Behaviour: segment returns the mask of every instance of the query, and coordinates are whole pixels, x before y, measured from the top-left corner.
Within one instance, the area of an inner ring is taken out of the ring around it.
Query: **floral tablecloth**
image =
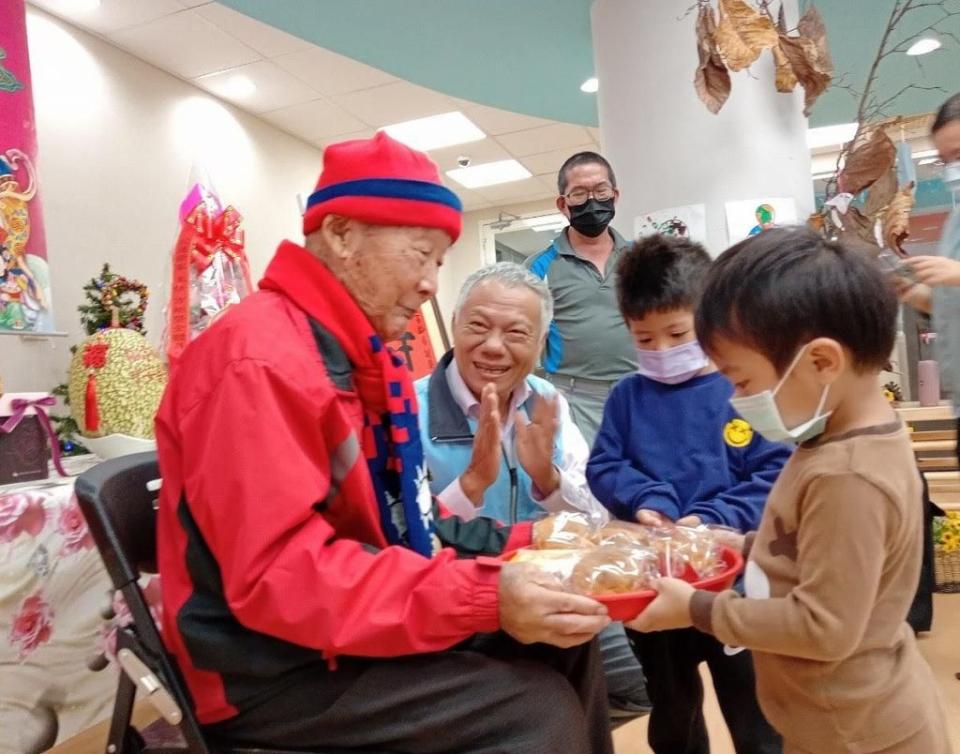
[[[118,677],[113,667],[95,674],[86,663],[107,650],[112,626],[100,615],[113,595],[108,578],[73,493],[73,481],[52,479],[44,485],[0,487],[0,732],[0,754],[21,754],[42,750],[110,715]],[[91,458],[72,459],[70,473],[77,473],[96,461]]]

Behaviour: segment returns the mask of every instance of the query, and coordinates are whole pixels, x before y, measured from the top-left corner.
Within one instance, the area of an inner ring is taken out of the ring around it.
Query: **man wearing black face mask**
[[[633,344],[618,311],[615,293],[615,271],[619,257],[628,247],[628,242],[610,227],[619,194],[614,173],[606,159],[594,152],[580,152],[567,159],[559,171],[557,207],[571,222],[546,250],[530,257],[526,263],[533,273],[546,280],[553,294],[555,311],[542,360],[544,374],[567,398],[574,420],[591,446],[602,420],[603,406],[610,389],[615,382],[636,368]]]
[[[620,314],[616,297],[616,267],[621,255],[627,251],[630,243],[610,227],[619,194],[614,173],[606,159],[594,152],[580,152],[567,159],[559,171],[557,207],[571,222],[547,249],[528,258],[526,266],[549,285],[554,301],[554,312],[541,362],[543,374],[566,398],[574,420],[588,444],[592,446],[602,419],[604,403],[614,383],[637,368],[633,343]],[[643,671],[631,650],[621,624],[615,622],[599,633],[612,717],[625,718],[649,711]]]

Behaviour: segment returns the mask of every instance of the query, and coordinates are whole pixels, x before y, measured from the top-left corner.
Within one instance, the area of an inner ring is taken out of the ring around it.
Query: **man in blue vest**
[[[619,195],[613,170],[605,158],[594,152],[580,152],[568,158],[559,171],[557,207],[571,223],[547,249],[530,257],[525,265],[538,277],[546,281],[552,294],[554,309],[542,361],[545,377],[556,386],[568,401],[573,418],[591,446],[602,418],[603,406],[613,383],[636,369],[634,347],[619,312],[615,294],[615,272],[619,258],[629,245],[627,240],[610,227]]]
[[[502,262],[474,272],[463,285],[455,309],[453,325],[454,348],[441,359],[433,374],[416,382],[420,434],[432,492],[449,512],[467,520],[480,516],[508,523],[542,518],[549,513],[566,510],[583,512],[599,523],[607,521],[607,513],[590,492],[584,474],[590,450],[572,418],[567,402],[549,382],[532,374],[542,348],[553,305],[551,293],[543,281],[517,264]],[[621,718],[646,713],[649,707],[642,670],[630,650],[621,624],[613,624],[601,634],[601,647],[613,714]]]

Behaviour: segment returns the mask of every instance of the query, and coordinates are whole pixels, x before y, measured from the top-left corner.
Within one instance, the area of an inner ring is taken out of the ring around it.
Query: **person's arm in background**
[[[653,478],[641,471],[626,452],[630,433],[629,407],[626,396],[631,384],[628,380],[620,383],[612,390],[604,408],[603,419],[587,467],[586,476],[593,494],[616,518],[632,521],[638,520],[638,514],[647,511],[674,521],[680,516],[681,508],[678,496],[671,484]]]

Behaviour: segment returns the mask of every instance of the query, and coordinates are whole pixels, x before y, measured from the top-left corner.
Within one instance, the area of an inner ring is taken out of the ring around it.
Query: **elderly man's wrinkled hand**
[[[558,580],[528,563],[506,564],[502,567],[499,585],[499,606],[501,629],[523,644],[545,643],[564,648],[583,644],[591,639],[610,623],[606,607],[592,599],[565,591]]]
[[[545,496],[553,493],[559,485],[559,473],[553,463],[553,454],[556,434],[559,426],[559,400],[554,397],[538,397],[534,404],[529,423],[521,412],[516,412],[515,419],[517,456],[520,464],[530,477],[541,494]]]
[[[486,384],[483,389],[480,398],[480,408],[477,427],[474,437],[471,460],[466,470],[460,477],[461,488],[474,505],[478,507],[482,505],[484,492],[495,482],[500,472],[501,458],[501,420],[496,389],[493,384]]]

